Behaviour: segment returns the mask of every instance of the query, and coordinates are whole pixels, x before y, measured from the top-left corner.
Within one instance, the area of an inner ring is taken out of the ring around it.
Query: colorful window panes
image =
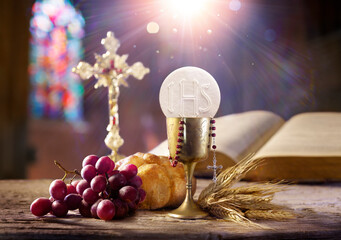
[[[30,61],[29,70],[31,85],[30,107],[32,116],[37,118],[60,119],[64,119],[68,121],[77,121],[82,120],[83,115],[82,100],[84,90],[81,82],[78,76],[71,71],[72,67],[77,65],[83,55],[83,50],[81,40],[84,34],[84,20],[80,12],[73,7],[69,0],[37,0],[33,6],[32,12],[33,12],[30,24],[31,39],[30,44]]]

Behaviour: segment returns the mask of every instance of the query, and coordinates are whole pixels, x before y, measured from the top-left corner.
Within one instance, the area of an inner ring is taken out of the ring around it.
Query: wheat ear
[[[256,184],[249,186],[244,186],[233,188],[230,187],[246,175],[246,173],[257,167],[262,161],[252,159],[253,154],[247,157],[234,166],[227,169],[218,174],[216,183],[209,184],[200,194],[198,200],[200,207],[208,212],[215,217],[249,226],[258,227],[264,227],[251,221],[250,219],[264,219],[281,220],[290,219],[295,217],[294,213],[285,209],[285,207],[271,203],[273,199],[274,194],[280,190],[277,184],[268,183],[264,184]]]

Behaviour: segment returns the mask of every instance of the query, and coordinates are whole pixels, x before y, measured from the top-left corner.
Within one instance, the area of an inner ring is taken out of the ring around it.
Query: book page
[[[274,135],[279,128],[284,124],[284,120],[274,113],[266,111],[250,111],[248,112],[240,113],[224,116],[216,119],[216,132],[217,136],[216,139],[217,151],[223,153],[233,159],[237,162],[243,158],[248,154],[255,152],[273,135]]]
[[[303,113],[295,116],[285,123],[282,127],[259,151],[254,157],[264,159],[263,164],[254,170],[248,173],[246,180],[268,181],[269,180],[283,180],[303,182],[310,182],[341,181],[341,113]]]
[[[324,113],[305,113],[297,115],[287,121],[284,125],[258,152],[255,157],[265,157],[270,156],[274,157],[285,156],[283,157],[294,156],[316,157],[321,156],[341,156],[341,113]]]

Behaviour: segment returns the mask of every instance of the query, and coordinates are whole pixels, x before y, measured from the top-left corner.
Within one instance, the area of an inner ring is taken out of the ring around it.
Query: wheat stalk
[[[199,195],[198,202],[201,208],[207,211],[212,215],[219,218],[248,226],[264,227],[251,221],[250,219],[263,219],[282,220],[294,218],[294,214],[282,206],[271,203],[272,200],[275,193],[282,189],[276,184],[269,183],[263,184],[256,184],[249,186],[244,186],[231,188],[233,184],[234,184],[244,177],[246,173],[257,167],[263,160],[253,160],[251,154],[234,166],[222,171],[217,177],[217,181],[208,185]]]
[[[274,220],[278,220],[276,221],[291,219],[295,218],[295,215],[291,212],[284,210],[278,209],[280,210],[249,210],[245,212],[245,216],[250,219],[261,219],[270,220],[268,219]]]

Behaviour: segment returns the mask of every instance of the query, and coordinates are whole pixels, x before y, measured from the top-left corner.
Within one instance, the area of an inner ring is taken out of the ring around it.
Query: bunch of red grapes
[[[32,214],[39,216],[43,216],[50,213],[58,217],[65,217],[69,210],[74,210],[79,209],[80,214],[85,217],[90,217],[99,218],[104,220],[119,219],[124,217],[133,212],[138,208],[138,204],[144,201],[146,195],[145,191],[141,188],[142,182],[141,178],[137,174],[137,167],[132,164],[127,164],[118,170],[114,170],[115,164],[109,157],[105,156],[99,158],[94,155],[90,155],[83,159],[82,166],[81,175],[83,179],[72,181],[71,184],[67,184],[61,179],[54,180],[50,185],[49,190],[51,198],[47,198],[41,197],[33,201],[30,207]]]

